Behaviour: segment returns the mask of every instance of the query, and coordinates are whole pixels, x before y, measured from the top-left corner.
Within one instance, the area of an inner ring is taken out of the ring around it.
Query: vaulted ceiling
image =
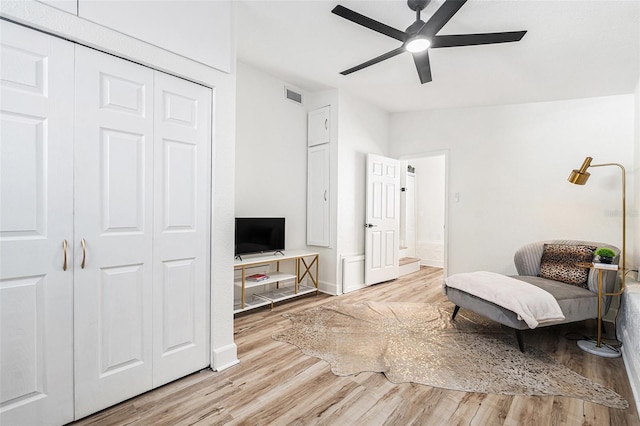
[[[394,112],[428,109],[525,103],[632,93],[639,80],[640,70],[640,0],[469,0],[440,31],[440,35],[528,30],[521,42],[478,46],[432,49],[430,53],[433,81],[421,86],[411,54],[405,53],[347,76],[338,73],[401,46],[400,42],[353,23],[331,13],[335,5],[339,4],[402,31],[415,20],[415,12],[409,9],[405,0],[359,1],[298,0],[286,1],[257,0],[235,0],[236,6],[238,60],[263,70],[305,91],[313,91],[336,87],[347,90],[387,111]],[[426,22],[444,0],[432,0],[421,15]]]

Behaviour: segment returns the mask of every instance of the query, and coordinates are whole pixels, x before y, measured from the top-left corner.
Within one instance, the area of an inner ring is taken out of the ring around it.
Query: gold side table
[[[608,358],[616,358],[621,356],[621,351],[606,344],[603,347],[601,338],[602,320],[602,315],[601,308],[603,296],[615,296],[620,294],[619,292],[615,293],[603,293],[602,287],[603,275],[604,271],[618,271],[618,265],[611,264],[589,263],[581,263],[577,265],[597,270],[598,276],[598,283],[597,316],[597,338],[595,342],[591,339],[587,340],[580,340],[576,343],[580,349],[592,354]]]

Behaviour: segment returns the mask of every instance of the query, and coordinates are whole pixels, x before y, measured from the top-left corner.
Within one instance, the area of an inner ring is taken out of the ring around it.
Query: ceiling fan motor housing
[[[406,28],[405,32],[412,35],[416,34],[424,27],[425,23],[425,22],[420,19],[417,19],[413,24]]]
[[[410,9],[414,11],[420,11],[424,9],[430,2],[430,0],[408,0],[407,3]]]

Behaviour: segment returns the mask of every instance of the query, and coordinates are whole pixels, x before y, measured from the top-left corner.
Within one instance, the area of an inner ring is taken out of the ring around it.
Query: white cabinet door
[[[75,391],[76,414],[78,418],[143,392],[152,388],[152,266],[153,208],[153,71],[133,63],[80,46],[76,46],[76,118],[75,177],[76,191],[75,214],[76,263],[75,274],[75,363],[76,384]]]
[[[3,21],[0,27],[0,424],[63,424],[73,420],[73,234],[73,103],[73,44]],[[67,241],[67,261],[65,269],[63,241]]]
[[[331,115],[331,106],[327,106],[308,112],[308,146],[310,147],[321,144],[329,143],[331,138],[330,137],[331,128],[330,124],[331,120],[330,113]]]
[[[203,368],[209,365],[209,265],[210,157],[211,131],[211,89],[155,71],[154,195],[153,313],[153,387],[158,386]]]
[[[329,192],[330,186],[330,144],[324,144],[312,147],[308,149],[307,211],[307,245],[330,247],[330,196]]]

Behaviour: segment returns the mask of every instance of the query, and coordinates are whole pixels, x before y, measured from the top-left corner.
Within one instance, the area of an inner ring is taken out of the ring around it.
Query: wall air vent
[[[285,94],[285,98],[297,104],[302,105],[303,103],[303,95],[297,91],[293,90],[292,88],[284,86],[286,87],[284,88]]]

